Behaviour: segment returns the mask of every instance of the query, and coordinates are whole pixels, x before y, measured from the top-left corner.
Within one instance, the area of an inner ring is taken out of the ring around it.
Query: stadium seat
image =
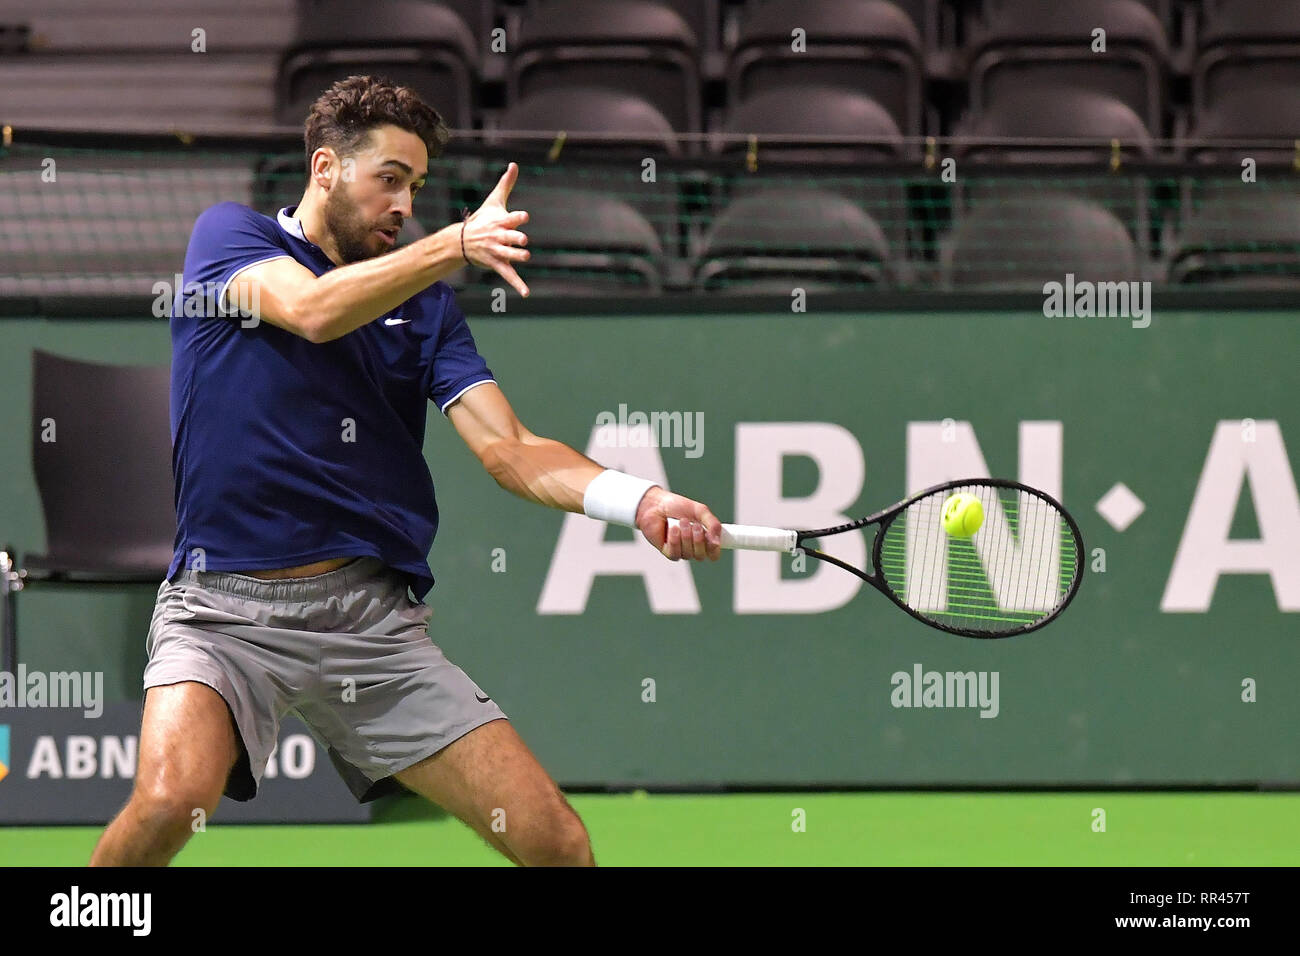
[[[291,40],[298,0],[83,0],[0,0],[0,34],[10,32],[26,34],[22,49],[44,55],[167,53],[190,53],[195,30],[201,28],[208,54],[259,51],[277,53]]]
[[[1154,14],[1167,33],[1172,26],[1173,0],[1136,0]],[[981,0],[983,12],[985,16],[998,12],[1000,8],[1010,3],[1014,5],[1015,0]]]
[[[986,113],[999,97],[1045,83],[1104,92],[1130,106],[1154,134],[1163,131],[1165,77],[1169,56],[1166,33],[1154,14],[1136,0],[1080,0],[1068,3],[1043,3],[1038,0],[1001,0],[984,18],[972,21],[969,48],[969,93],[973,112]],[[1093,30],[1105,29],[1106,55],[1093,52]]]
[[[622,91],[646,98],[678,132],[700,132],[702,111],[698,61],[699,45],[695,32],[672,8],[649,0],[541,0],[522,17],[508,74],[508,103],[513,105],[528,95],[556,87],[593,86]]]
[[[1300,139],[1300,81],[1288,84],[1259,84],[1236,87],[1221,94],[1213,105],[1197,112],[1185,146],[1188,157],[1194,161],[1205,163],[1224,163],[1240,167],[1241,161],[1249,156],[1260,165],[1292,165],[1295,155],[1295,142]]]
[[[1063,282],[1069,272],[1079,281],[1136,281],[1146,278],[1137,250],[1124,225],[1106,209],[1085,200],[1051,195],[1031,195],[1003,202],[983,204],[960,218],[941,250],[942,282],[946,289],[963,289],[1040,291],[1046,282]]]
[[[726,118],[721,133],[732,138],[717,138],[710,147],[718,155],[740,158],[749,151],[748,133],[757,135],[757,169],[752,175],[741,172],[726,178],[722,201],[730,201],[781,185],[814,188],[841,195],[865,210],[887,235],[893,261],[901,271],[907,267],[909,229],[907,184],[895,170],[873,174],[868,167],[874,164],[896,162],[912,154],[889,112],[865,94],[835,87],[804,85],[763,90],[735,106]],[[810,134],[829,138],[821,143],[793,143],[792,138]],[[874,138],[873,143],[834,142],[837,135]],[[696,245],[703,237],[700,228],[691,230]]]
[[[985,112],[968,114],[957,128],[953,151],[962,172],[953,192],[955,211],[959,216],[966,205],[1007,202],[1027,193],[1077,197],[1101,204],[1123,222],[1144,255],[1150,248],[1150,191],[1145,177],[1124,175],[1121,164],[1128,159],[1151,160],[1155,155],[1155,144],[1144,123],[1130,107],[1111,96],[1086,89],[1042,86],[1013,91],[997,99]],[[1032,168],[1035,163],[1067,164],[1078,167],[1078,172],[1039,173]],[[1002,175],[982,175],[971,166],[1000,166]],[[1112,171],[1110,162],[1118,156],[1121,168]],[[1007,165],[1025,167],[1009,175]]]
[[[863,93],[839,87],[810,84],[799,84],[763,90],[739,102],[728,110],[718,137],[711,142],[711,150],[718,155],[748,151],[748,135],[757,135],[760,162],[769,157],[785,162],[821,163],[825,162],[866,163],[897,160],[908,154],[908,148],[892,115],[880,104]],[[833,138],[841,135],[847,138],[869,138],[875,141],[867,143],[835,142]],[[819,143],[794,143],[799,137],[821,136],[827,140]]]
[[[186,50],[176,54],[28,54],[0,58],[0,113],[4,123],[20,128],[73,130],[83,132],[181,132],[222,134],[267,131],[272,125],[277,56],[272,53],[227,53],[216,51],[200,56]]]
[[[56,156],[56,182],[41,183],[39,163],[0,166],[0,296],[151,295],[153,286],[181,271],[193,222],[203,210],[221,201],[252,202],[253,156],[162,153],[116,153],[100,151],[84,156]]]
[[[335,81],[357,73],[377,74],[412,87],[455,128],[473,129],[477,99],[475,94],[480,56],[476,38],[464,20],[451,8],[424,0],[375,0],[361,5],[345,0],[311,0],[299,25],[293,46],[283,56],[276,88],[276,120],[283,124],[301,126],[312,102]]]
[[[176,536],[169,415],[170,367],[109,365],[73,359],[36,349],[33,353],[32,437],[33,466],[46,528],[46,553],[24,555],[22,562],[30,580],[50,579],[161,582],[172,556]],[[54,441],[41,440],[48,421],[57,429]]]
[[[675,250],[679,243],[679,176],[671,169],[682,148],[666,118],[652,104],[631,93],[599,87],[555,88],[527,95],[500,115],[499,130],[484,133],[487,144],[495,146],[526,142],[535,150],[551,146],[558,132],[566,134],[556,160],[539,167],[527,165],[521,172],[521,187],[534,179],[546,189],[567,187],[603,193],[628,203],[651,222],[665,248]],[[645,159],[653,157],[660,166],[652,182],[642,176]],[[509,138],[511,132],[545,132],[546,139],[529,141]]]
[[[937,45],[942,10],[945,0],[888,0],[907,15],[924,39],[926,49],[934,49]],[[729,0],[729,10],[724,9],[725,13],[734,18],[743,15],[746,7],[753,7],[766,1],[764,0]],[[727,31],[730,35],[729,41],[724,39],[724,49],[728,52],[735,48],[736,32],[732,23],[733,29]]]
[[[765,90],[804,84],[834,86],[866,94],[886,108],[905,137],[921,134],[923,46],[919,31],[908,15],[893,4],[879,0],[766,0],[743,9],[737,42],[728,59],[728,100],[739,103]],[[806,30],[807,49],[798,53],[792,49],[792,30]]]
[[[795,286],[811,291],[829,291],[892,284],[892,259],[888,241],[881,227],[858,206],[841,196],[818,190],[794,187],[771,189],[737,199],[717,216],[705,236],[693,269],[696,292],[790,293]]]
[[[676,157],[681,154],[681,147],[671,123],[655,105],[637,94],[604,87],[574,86],[550,88],[524,96],[501,113],[494,129],[485,132],[485,142],[495,146],[508,144],[510,131],[546,133],[548,137],[532,141],[539,147],[549,146],[556,133],[564,132],[563,155],[608,155],[612,152],[634,155],[657,154]]]
[[[720,49],[721,39],[721,16],[720,7],[723,0],[654,0],[658,5],[669,8],[683,20],[695,35],[698,49],[702,52]],[[528,0],[528,7],[530,14],[544,7],[551,0]]]
[[[521,270],[533,296],[542,297],[571,295],[658,294],[664,286],[665,256],[663,247],[652,225],[628,203],[600,193],[564,188],[550,189],[524,182],[523,176],[511,195],[510,207],[527,210],[530,259]],[[480,270],[475,276],[480,285],[503,286],[504,280],[489,270]]]
[[[1257,86],[1240,86],[1224,92],[1213,105],[1195,116],[1195,125],[1181,145],[1189,162],[1225,168],[1219,178],[1209,173],[1181,178],[1177,213],[1168,217],[1163,232],[1171,282],[1218,281],[1246,284],[1255,281],[1270,281],[1267,268],[1260,279],[1251,279],[1248,273],[1235,277],[1220,265],[1225,258],[1244,265],[1268,256],[1245,255],[1240,242],[1256,221],[1267,224],[1264,231],[1271,236],[1285,235],[1286,212],[1270,208],[1275,197],[1287,208],[1300,194],[1300,181],[1294,174],[1296,142],[1300,142],[1300,88],[1262,84]],[[1245,160],[1253,162],[1255,183],[1242,182]],[[1237,247],[1230,255],[1217,245],[1218,241]]]
[[[1193,76],[1193,106],[1197,114],[1213,111],[1220,101],[1235,90],[1263,87],[1300,91],[1300,4],[1273,0],[1218,0],[1206,5]]]
[[[474,36],[479,53],[478,65],[481,69],[484,65],[482,58],[489,55],[492,30],[497,24],[497,0],[422,0],[422,2],[432,2],[449,8],[459,15]]]
[[[938,48],[940,40],[941,21],[947,11],[944,8],[944,0],[889,0],[893,5],[909,16],[916,29],[923,39],[923,48],[927,51],[932,51]],[[727,12],[732,21],[730,30],[726,31],[730,40],[724,39],[724,51],[729,52],[734,48],[738,32],[734,23],[743,15],[746,4],[745,0],[732,0],[729,7],[735,13]],[[764,0],[748,0],[748,6],[754,6]]]
[[[890,0],[895,6],[907,13],[922,36],[926,50],[935,50],[939,42],[939,29],[941,0]]]
[[[1249,184],[1233,179],[1202,183],[1185,214],[1185,220],[1169,254],[1169,280],[1171,284],[1194,284],[1209,283],[1241,287],[1300,286],[1300,186],[1287,182],[1275,186],[1266,182]]]
[[[1119,143],[1122,157],[1151,158],[1156,152],[1151,131],[1129,105],[1111,96],[1085,87],[1042,85],[1013,90],[980,111],[969,111],[954,131],[954,155],[960,160],[1006,163],[1081,163],[1107,165],[1113,154],[1112,140]],[[1015,144],[1005,140],[1025,140]]]

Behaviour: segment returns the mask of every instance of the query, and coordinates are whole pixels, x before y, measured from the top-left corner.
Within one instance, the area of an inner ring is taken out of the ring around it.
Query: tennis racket
[[[1002,638],[1037,630],[1059,615],[1077,594],[1082,580],[1083,544],[1076,521],[1059,502],[1044,492],[1007,479],[966,479],[937,484],[873,515],[838,526],[813,530],[795,530],[749,525],[723,524],[721,546],[730,549],[800,552],[848,571],[875,587],[913,617],[942,631],[973,638]],[[809,541],[873,526],[877,529],[869,551],[872,570],[860,569],[808,545]],[[946,533],[941,518],[948,497],[963,492],[979,498],[984,510],[984,522],[971,538],[960,538]]]

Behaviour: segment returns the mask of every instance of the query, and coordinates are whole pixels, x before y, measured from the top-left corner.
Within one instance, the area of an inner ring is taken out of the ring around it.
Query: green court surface
[[[1300,864],[1300,794],[1288,793],[889,793],[639,794],[572,794],[568,799],[588,827],[597,863],[610,866],[1026,865],[1031,866],[1292,866]],[[436,812],[417,798],[404,796],[379,803],[374,824],[333,826],[223,825],[215,818],[206,832],[195,835],[173,863],[182,866],[511,865],[459,821]],[[92,827],[0,827],[0,865],[84,865],[101,831]],[[1095,808],[1105,810],[1105,832],[1093,831]],[[795,832],[796,810],[803,810],[806,830]]]

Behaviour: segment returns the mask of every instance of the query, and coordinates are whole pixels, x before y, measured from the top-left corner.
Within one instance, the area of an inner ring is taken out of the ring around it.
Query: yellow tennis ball
[[[951,496],[945,501],[942,511],[942,523],[946,533],[959,538],[968,538],[974,535],[982,525],[984,514],[981,501],[974,495],[967,493],[959,493]]]

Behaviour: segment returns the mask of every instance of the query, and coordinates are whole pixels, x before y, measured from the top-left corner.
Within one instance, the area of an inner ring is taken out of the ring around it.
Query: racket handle
[[[727,549],[792,552],[796,546],[797,538],[796,531],[762,526],[729,524],[724,523],[722,527],[721,546]],[[668,518],[669,524],[675,525],[679,523],[677,518]]]

